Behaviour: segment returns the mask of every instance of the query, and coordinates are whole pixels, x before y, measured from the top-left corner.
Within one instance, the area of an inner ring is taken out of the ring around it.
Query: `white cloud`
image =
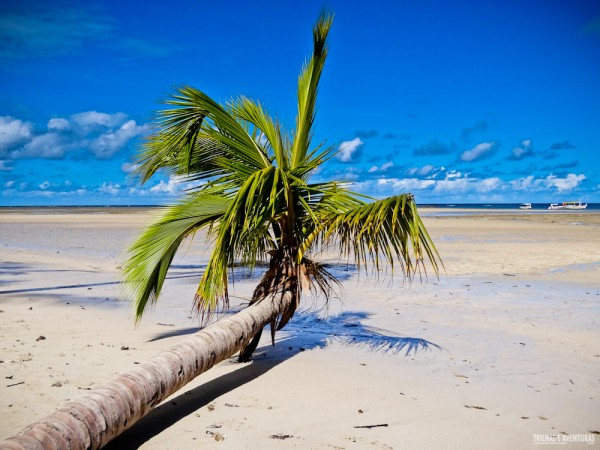
[[[7,161],[0,160],[0,171],[10,171],[13,169],[7,165]]]
[[[10,188],[14,186],[13,185],[17,182],[14,180],[10,180],[6,182],[5,185],[6,188]]]
[[[517,159],[521,159],[526,152],[527,151],[523,149],[518,147],[517,148],[513,148],[512,153],[513,157]]]
[[[533,154],[533,145],[531,139],[526,139],[521,141],[520,146],[513,148],[511,154],[510,159],[519,160],[524,158]]]
[[[394,165],[392,161],[388,161],[381,166],[379,170],[384,171],[385,171],[390,168],[394,166]]]
[[[68,120],[63,118],[53,118],[48,121],[47,128],[50,130],[54,130],[59,131],[66,130],[70,128],[70,124]]]
[[[471,184],[476,180],[466,177],[447,178],[445,179],[436,181],[435,186],[435,191],[439,193],[465,193],[472,190],[475,186]]]
[[[357,151],[361,148],[364,143],[361,139],[357,137],[350,141],[345,141],[340,144],[338,148],[338,152],[336,156],[341,162],[351,162],[353,158]]]
[[[162,180],[156,185],[150,188],[150,192],[155,193],[162,193],[170,195],[174,195],[180,193],[185,187],[180,178],[172,175],[166,183]]]
[[[50,183],[47,181],[45,181],[39,185],[39,188],[43,190],[49,189],[47,188],[50,187]]]
[[[22,147],[12,152],[10,156],[15,159],[26,158],[40,158],[55,159],[62,158],[65,154],[67,149],[63,140],[57,133],[47,133],[34,137]]]
[[[402,179],[394,178],[387,179],[381,179],[377,180],[377,186],[380,188],[392,188],[394,195],[395,193],[408,192],[418,190],[428,189],[435,184],[435,180],[425,180],[413,178],[406,178]]]
[[[406,173],[411,176],[415,175],[422,176],[426,176],[430,174],[435,168],[434,166],[430,165],[426,165],[420,168],[416,167],[408,169]],[[445,169],[443,167],[439,169],[441,170]]]
[[[585,175],[581,174],[577,175],[573,174],[569,174],[564,178],[559,178],[551,174],[545,178],[545,182],[546,186],[551,187],[555,187],[559,192],[571,190],[577,187],[582,181],[586,179]]]
[[[484,193],[495,191],[498,191],[504,188],[503,182],[500,178],[496,177],[493,177],[480,180],[479,181],[476,186],[476,190],[479,192]]]
[[[373,166],[368,170],[369,173],[380,172],[384,172],[388,170],[390,168],[394,166],[394,164],[392,161],[388,161],[380,166],[381,167]]]
[[[0,116],[0,156],[6,154],[8,150],[23,143],[32,137],[32,124],[30,123],[21,121],[10,116]]]
[[[108,114],[95,111],[88,111],[86,112],[78,113],[71,116],[72,120],[81,128],[87,128],[96,126],[111,127],[115,127],[120,125],[127,119],[127,115],[123,113]]]
[[[93,111],[71,115],[70,120],[63,118],[53,118],[48,121],[48,132],[36,135],[32,134],[31,125],[17,119],[0,117],[0,157],[4,156],[9,159],[32,159],[36,158],[55,159],[64,158],[70,152],[76,152],[77,156],[85,158],[87,152],[100,159],[109,159],[123,148],[133,139],[145,133],[150,128],[146,125],[137,125],[134,120],[123,121],[127,117],[124,113],[108,114]]]
[[[447,179],[458,178],[462,177],[463,176],[461,172],[455,170],[451,170],[447,172],[446,177]]]
[[[134,172],[139,166],[139,164],[138,164],[126,162],[121,165],[121,171],[128,174]]]
[[[115,195],[119,193],[121,190],[121,185],[119,184],[114,184],[110,182],[105,182],[98,188],[98,192],[111,195]]]
[[[133,138],[145,132],[146,128],[145,126],[138,126],[134,120],[130,120],[125,123],[117,130],[104,133],[90,142],[89,147],[90,151],[97,157],[103,159],[107,159],[111,157],[122,148]]]
[[[491,155],[496,143],[491,142],[485,142],[477,145],[473,148],[464,152],[460,155],[460,159],[467,162],[474,161],[482,159]]]
[[[536,183],[533,175],[531,175],[526,177],[510,181],[509,183],[512,189],[518,191],[525,191],[530,190],[535,187]]]

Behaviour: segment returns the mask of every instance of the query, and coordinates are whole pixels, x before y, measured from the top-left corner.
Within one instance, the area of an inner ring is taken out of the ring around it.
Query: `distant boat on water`
[[[548,209],[551,210],[576,210],[585,209],[587,208],[587,204],[583,204],[580,199],[578,202],[564,202],[561,204],[553,203],[549,205]]]
[[[532,204],[530,203],[521,203],[519,206],[520,209],[532,209]]]

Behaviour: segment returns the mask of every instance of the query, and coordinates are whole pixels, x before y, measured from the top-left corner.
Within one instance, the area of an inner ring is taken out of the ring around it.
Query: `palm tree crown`
[[[304,65],[298,79],[298,110],[294,133],[286,134],[279,122],[267,114],[259,103],[245,97],[235,98],[225,104],[219,104],[198,89],[182,87],[165,103],[171,107],[158,113],[154,130],[138,157],[138,174],[144,183],[160,169],[196,185],[178,203],[171,206],[137,238],[129,250],[129,257],[124,266],[124,280],[134,303],[137,320],[157,300],[170,265],[182,240],[200,230],[205,230],[215,245],[195,295],[195,305],[201,314],[210,313],[228,304],[228,274],[235,263],[253,269],[258,261],[269,261],[269,266],[254,293],[252,304],[269,297],[280,299],[272,320],[273,330],[283,327],[297,308],[304,288],[317,288],[327,296],[337,281],[325,267],[312,259],[312,254],[334,243],[340,251],[339,257],[351,258],[361,267],[379,271],[384,264],[400,268],[405,277],[411,277],[425,267],[423,263],[426,258],[436,274],[439,267],[439,257],[417,212],[413,196],[406,194],[375,201],[352,191],[337,182],[310,183],[310,175],[336,153],[334,147],[313,146],[311,139],[316,107],[317,88],[327,54],[327,36],[333,20],[332,14],[322,13],[313,30],[314,47],[312,55]]]

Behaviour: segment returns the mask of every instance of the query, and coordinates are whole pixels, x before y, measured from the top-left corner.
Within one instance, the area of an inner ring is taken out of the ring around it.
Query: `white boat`
[[[578,202],[564,202],[561,204],[552,203],[548,208],[550,210],[578,210],[587,208],[587,204],[583,204],[580,199]]]
[[[530,203],[521,203],[519,207],[521,209],[532,209],[532,204]]]

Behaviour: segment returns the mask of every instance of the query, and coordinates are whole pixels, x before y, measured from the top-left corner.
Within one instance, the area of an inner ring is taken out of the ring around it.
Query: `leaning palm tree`
[[[204,229],[214,248],[193,300],[200,316],[206,317],[228,305],[228,283],[232,267],[241,266],[253,271],[259,261],[268,262],[268,268],[254,291],[250,306],[271,299],[272,309],[264,320],[271,325],[272,335],[287,324],[298,307],[304,290],[319,291],[327,298],[339,281],[312,256],[335,242],[341,258],[350,258],[371,273],[380,271],[383,264],[399,268],[407,278],[424,268],[423,259],[428,259],[435,272],[438,268],[438,255],[418,215],[413,197],[409,194],[373,201],[334,181],[317,183],[311,182],[310,176],[335,154],[336,150],[311,143],[316,108],[317,89],[327,54],[327,36],[334,17],[325,13],[319,19],[313,31],[314,44],[313,55],[303,67],[298,80],[298,108],[295,131],[286,134],[279,122],[268,114],[258,102],[241,96],[221,105],[199,90],[189,87],[182,88],[166,102],[170,107],[160,112],[155,123],[156,127],[139,156],[137,172],[143,183],[160,170],[193,185],[180,202],[168,208],[162,217],[147,228],[130,248],[129,258],[124,267],[125,281],[135,305],[137,320],[158,299],[169,267],[182,240]],[[263,327],[242,347],[238,360],[248,362],[259,341]]]
[[[304,291],[311,289],[323,292],[326,298],[338,282],[327,268],[313,259],[313,254],[334,244],[342,258],[352,259],[369,273],[377,273],[385,265],[398,268],[409,278],[425,269],[425,259],[437,274],[440,260],[419,216],[412,195],[402,195],[373,202],[335,182],[310,183],[310,175],[335,154],[335,150],[312,145],[311,141],[318,84],[327,52],[326,39],[333,17],[323,13],[314,28],[314,52],[300,74],[298,85],[298,113],[295,131],[290,135],[284,133],[279,123],[266,114],[260,104],[242,97],[221,106],[197,89],[183,88],[167,102],[172,108],[160,112],[154,132],[139,157],[139,172],[144,182],[161,169],[196,186],[178,203],[168,208],[160,219],[150,225],[132,245],[124,270],[124,281],[133,299],[138,320],[159,297],[167,272],[182,241],[199,231],[205,231],[213,243],[214,249],[199,284],[194,301],[199,313],[207,317],[228,303],[228,279],[235,264],[254,269],[261,260],[268,261],[268,266],[253,294],[251,305],[235,315],[215,322],[169,349],[72,401],[0,443],[0,449],[100,448],[149,412],[157,405],[201,373],[240,350],[240,361],[250,360],[265,326],[270,323],[272,332],[285,326],[297,309]]]

